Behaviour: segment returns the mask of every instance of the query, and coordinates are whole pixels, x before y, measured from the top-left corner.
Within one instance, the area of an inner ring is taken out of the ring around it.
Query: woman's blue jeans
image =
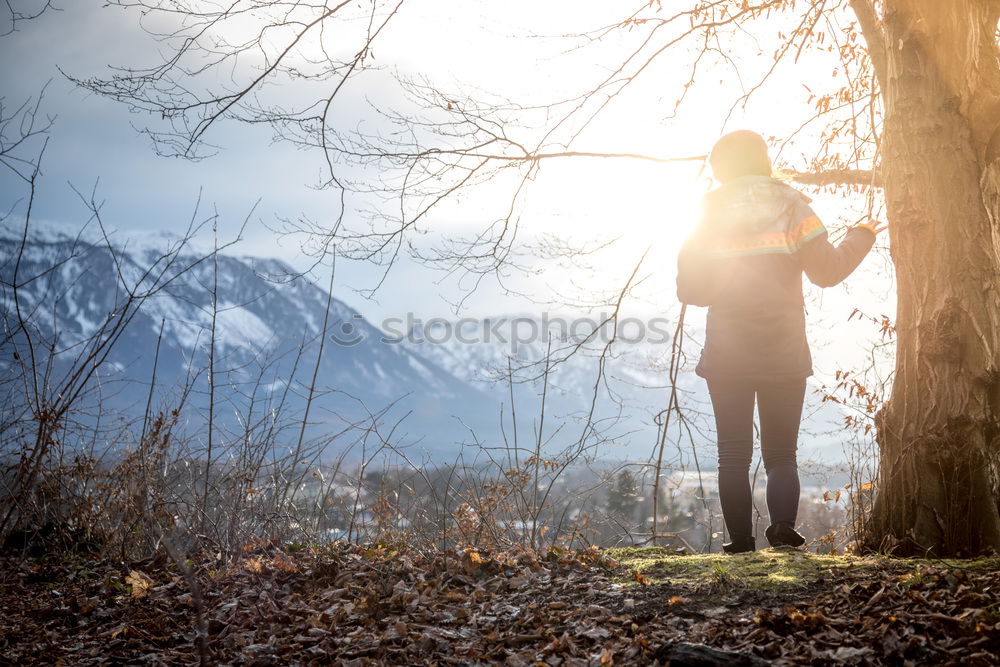
[[[771,524],[787,522],[795,526],[800,490],[796,456],[797,440],[806,386],[805,378],[786,381],[708,380],[708,385],[717,425],[719,492],[723,516],[731,539],[750,537],[753,533],[752,510],[752,492],[749,479],[753,450],[753,417],[755,401],[758,408],[762,457],[767,477],[766,501]]]

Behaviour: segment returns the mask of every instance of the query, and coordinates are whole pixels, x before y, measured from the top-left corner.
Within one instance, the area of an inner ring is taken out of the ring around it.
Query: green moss
[[[818,582],[834,583],[848,572],[859,574],[866,570],[900,575],[913,572],[923,566],[981,571],[1000,570],[1000,558],[986,558],[967,560],[953,560],[898,559],[876,556],[871,557],[820,555],[793,549],[767,549],[739,555],[714,554],[680,555],[670,549],[659,547],[633,548],[608,549],[607,555],[621,563],[620,582],[627,585],[637,583],[636,573],[640,574],[650,583],[668,583],[698,588],[723,589],[745,589],[770,592],[777,592],[804,589]]]

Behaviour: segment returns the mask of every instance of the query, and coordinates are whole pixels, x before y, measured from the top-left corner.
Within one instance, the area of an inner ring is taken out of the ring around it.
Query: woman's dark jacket
[[[745,176],[729,182],[704,196],[702,216],[695,232],[685,243],[678,257],[677,295],[683,303],[709,307],[705,344],[696,372],[706,379],[799,379],[812,375],[812,361],[806,338],[801,272],[820,287],[833,286],[845,279],[858,265],[874,243],[875,234],[866,227],[853,227],[837,247],[829,243],[827,231],[808,204],[809,199],[788,185],[768,177]]]

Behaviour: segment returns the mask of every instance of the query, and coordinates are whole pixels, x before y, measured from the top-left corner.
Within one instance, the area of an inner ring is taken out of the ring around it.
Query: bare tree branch
[[[850,0],[850,5],[857,17],[867,44],[870,57],[879,81],[884,85],[886,81],[886,39],[874,6],[873,0]]]

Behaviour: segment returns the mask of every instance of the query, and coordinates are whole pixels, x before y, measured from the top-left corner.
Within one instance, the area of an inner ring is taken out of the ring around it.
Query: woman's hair
[[[746,175],[772,176],[772,169],[767,144],[759,134],[748,130],[740,130],[723,135],[713,147],[709,156],[709,162],[715,179],[721,183]]]

